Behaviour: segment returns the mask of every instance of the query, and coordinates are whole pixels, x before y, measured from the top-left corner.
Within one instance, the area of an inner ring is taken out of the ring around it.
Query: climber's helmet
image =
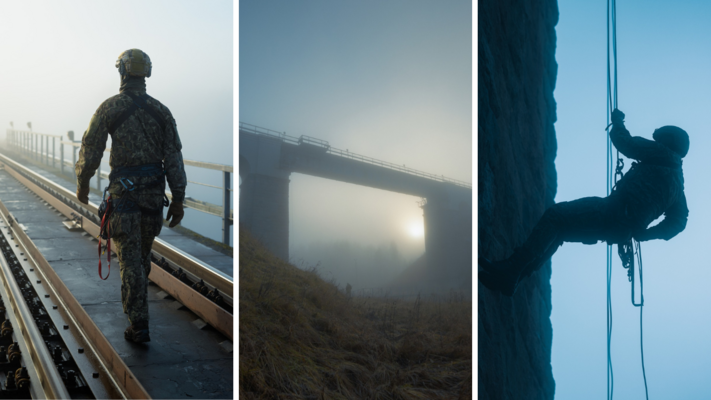
[[[152,64],[148,55],[144,52],[138,49],[129,49],[120,54],[115,65],[118,69],[121,76],[149,77],[151,76]]]
[[[682,157],[685,157],[689,149],[689,137],[686,131],[676,126],[663,126],[663,127],[656,129],[653,134],[653,139],[657,142],[667,147]]]

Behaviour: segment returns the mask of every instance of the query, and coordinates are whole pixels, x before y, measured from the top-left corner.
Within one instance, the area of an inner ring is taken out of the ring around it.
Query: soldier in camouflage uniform
[[[125,333],[126,340],[137,342],[146,342],[150,340],[148,327],[147,278],[151,269],[151,248],[154,238],[161,232],[166,178],[173,196],[167,214],[171,227],[177,225],[184,216],[183,205],[187,181],[181,151],[182,146],[179,138],[175,121],[167,107],[146,94],[145,78],[151,75],[152,64],[147,54],[135,48],[122,53],[116,63],[121,77],[120,93],[103,102],[92,117],[89,128],[84,134],[78,162],[75,167],[77,179],[77,198],[87,204],[90,181],[98,167],[105,149],[108,135],[113,138],[110,159],[111,172],[108,190],[116,207],[109,219],[111,234],[120,263],[122,301],[124,310],[128,315],[130,324]]]
[[[684,190],[682,161],[689,149],[689,137],[685,131],[675,126],[665,126],[655,130],[652,141],[639,137],[632,137],[624,125],[624,113],[615,109],[612,114],[613,127],[610,132],[611,141],[622,155],[637,161],[616,185],[611,194],[607,198],[591,197],[555,204],[548,209],[536,225],[526,242],[507,259],[494,263],[484,258],[479,258],[479,279],[485,287],[512,297],[520,280],[530,275],[542,266],[564,242],[580,242],[586,244],[595,244],[599,239],[612,244],[626,244],[633,238],[639,241],[658,239],[669,240],[685,229],[688,215],[688,211]],[[665,218],[657,225],[647,228],[649,224],[663,214]]]

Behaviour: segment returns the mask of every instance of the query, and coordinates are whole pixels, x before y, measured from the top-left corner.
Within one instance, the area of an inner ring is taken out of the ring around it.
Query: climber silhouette
[[[640,137],[632,137],[624,125],[624,113],[616,109],[611,114],[612,126],[610,137],[613,144],[626,157],[636,160],[630,169],[617,183],[608,197],[587,197],[572,201],[553,204],[543,215],[524,244],[515,250],[509,258],[494,263],[480,256],[479,261],[479,281],[490,290],[499,291],[505,295],[512,296],[521,280],[538,270],[557,250],[565,242],[580,242],[586,244],[594,244],[601,240],[611,244],[627,243],[632,237],[640,242],[656,239],[669,240],[685,229],[688,213],[684,189],[682,159],[689,151],[689,137],[685,131],[675,126],[664,126],[654,131],[653,141]],[[657,225],[647,228],[649,224],[664,213],[664,219]]]

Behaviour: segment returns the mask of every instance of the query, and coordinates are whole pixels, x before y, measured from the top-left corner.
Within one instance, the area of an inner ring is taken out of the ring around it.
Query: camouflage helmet
[[[653,134],[653,139],[657,142],[667,147],[682,157],[685,157],[688,152],[690,143],[688,133],[681,128],[674,126],[663,126],[663,127],[656,129]]]
[[[148,55],[144,52],[138,49],[129,49],[120,54],[115,66],[119,69],[120,76],[129,75],[127,76],[147,77],[151,77],[152,64]]]

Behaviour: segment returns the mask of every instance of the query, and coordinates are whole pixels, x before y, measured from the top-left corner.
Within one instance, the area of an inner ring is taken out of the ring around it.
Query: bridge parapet
[[[470,183],[445,177],[441,175],[432,174],[407,167],[406,166],[380,160],[330,146],[328,141],[323,140],[304,135],[297,137],[287,135],[285,132],[280,132],[250,124],[241,121],[239,126],[240,134],[245,133],[270,137],[281,140],[282,142],[297,145],[309,145],[323,147],[327,153],[390,169],[422,177],[441,182],[446,182],[472,190],[472,184]]]
[[[7,129],[6,134],[6,143],[9,149],[26,158],[47,167],[58,168],[61,175],[67,174],[75,179],[74,167],[77,161],[77,153],[83,143],[74,140],[73,131],[68,132],[69,141],[63,135],[53,135],[30,131]],[[231,185],[233,166],[192,160],[183,160],[185,165],[206,169],[221,171],[222,175],[223,186],[210,185],[205,183],[188,180],[189,183],[222,190],[222,206],[187,197],[184,202],[185,206],[201,212],[217,216],[222,218],[222,244],[230,245],[230,228],[233,224],[233,211],[231,207],[232,190]],[[101,164],[96,172],[96,189],[102,191],[102,180],[108,180],[109,172],[102,170]],[[65,149],[67,145],[71,150],[71,161],[65,160]],[[59,155],[54,154],[59,143]],[[106,148],[104,153],[110,153],[112,149]],[[166,192],[167,196],[172,199],[171,193]],[[69,171],[64,172],[67,166]]]

